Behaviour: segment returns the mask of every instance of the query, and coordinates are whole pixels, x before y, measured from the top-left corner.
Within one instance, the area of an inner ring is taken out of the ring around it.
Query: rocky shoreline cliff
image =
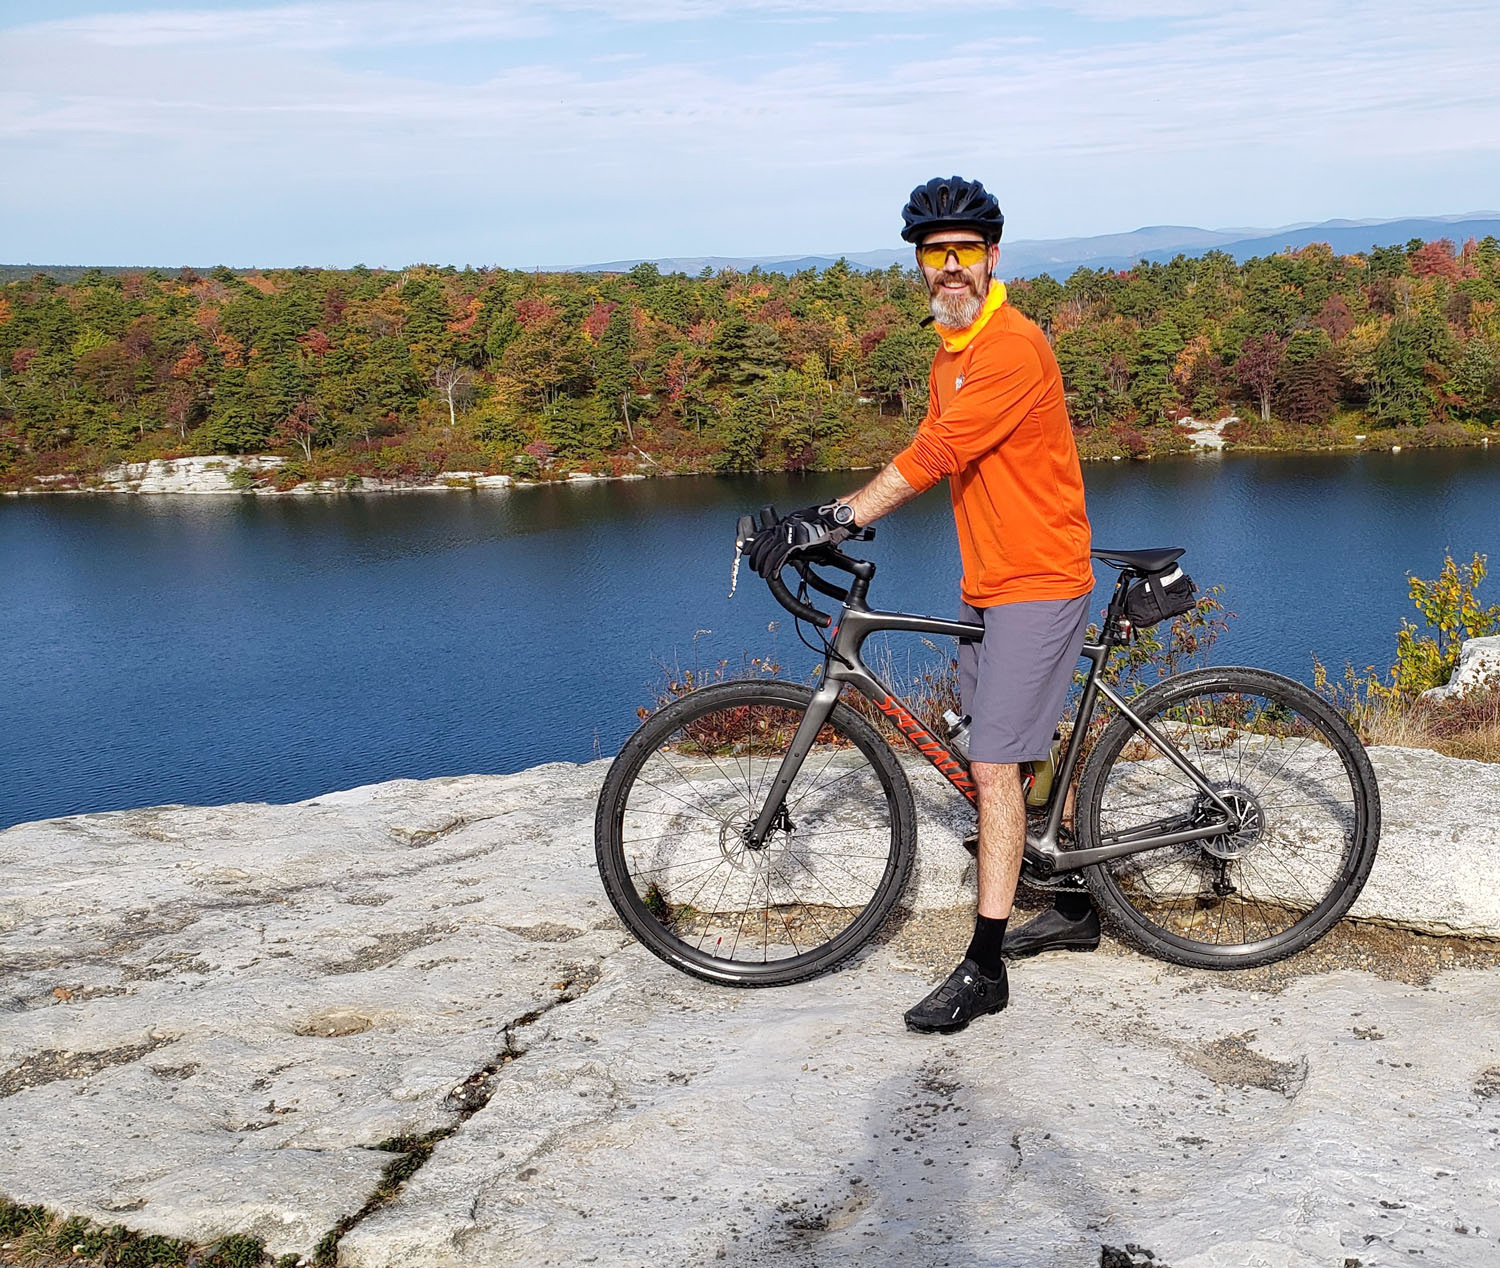
[[[920,869],[904,913],[881,941],[841,971],[790,989],[734,992],[679,975],[646,953],[618,926],[593,870],[591,817],[605,765],[546,765],[515,775],[385,783],[286,806],[164,807],[22,824],[0,834],[0,1195],[56,1213],[203,1244],[234,1232],[259,1239],[271,1255],[365,1267],[474,1264],[902,1264],[998,1262],[1040,1268],[1109,1262],[1192,1268],[1407,1262],[1409,1250],[1450,1266],[1494,1263],[1500,1208],[1490,1179],[1500,1122],[1500,767],[1390,747],[1372,750],[1386,809],[1380,857],[1353,917],[1314,952],[1266,970],[1212,975],[1177,969],[1107,943],[1098,955],[1045,958],[1016,967],[1011,1008],[947,1040],[907,1034],[899,1018],[958,946],[973,890],[961,810],[917,769]],[[415,1158],[398,1185],[381,1180],[402,1157]]]
[[[12,496],[71,493],[296,496],[360,493],[430,491],[464,491],[526,487],[533,483],[506,475],[464,470],[444,470],[425,480],[382,479],[352,475],[338,480],[323,479],[297,480],[284,486],[277,476],[288,460],[274,455],[216,455],[127,463],[107,468],[96,478],[66,476],[41,477],[36,487],[8,491]],[[577,470],[551,483],[595,483],[611,479],[636,480],[647,478],[637,473],[610,477]]]

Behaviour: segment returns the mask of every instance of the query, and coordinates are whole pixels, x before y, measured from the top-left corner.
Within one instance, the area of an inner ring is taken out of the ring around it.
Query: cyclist
[[[947,1033],[963,1029],[973,1017],[1001,1010],[1009,999],[1004,959],[1062,947],[1090,950],[1099,940],[1098,920],[1082,892],[1062,895],[1054,908],[1007,935],[1023,852],[1026,820],[1019,765],[1047,757],[1084,637],[1093,582],[1083,484],[1057,363],[1042,331],[1006,302],[1006,287],[995,274],[1004,219],[996,200],[978,181],[934,178],[913,190],[903,213],[902,238],[914,245],[942,345],[932,364],[928,410],[911,444],[861,489],[833,502],[795,512],[759,534],[747,554],[761,576],[774,575],[799,546],[835,544],[948,477],[963,569],[961,618],[985,625],[983,641],[959,645],[961,706],[972,719],[968,751],[979,800],[978,901],[974,934],[961,962],[945,981],[904,1015],[907,1026],[915,1031]]]

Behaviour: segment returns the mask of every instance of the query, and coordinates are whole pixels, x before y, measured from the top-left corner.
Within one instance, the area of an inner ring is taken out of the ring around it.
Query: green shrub
[[[1482,606],[1474,593],[1487,574],[1487,557],[1476,552],[1467,566],[1461,567],[1447,554],[1438,577],[1431,581],[1409,576],[1409,595],[1435,637],[1421,633],[1421,628],[1404,620],[1397,636],[1397,659],[1391,670],[1391,690],[1403,698],[1411,698],[1432,687],[1446,684],[1456,666],[1463,641],[1500,633],[1500,605]]]
[[[48,1221],[47,1213],[43,1207],[36,1205],[18,1205],[6,1199],[0,1199],[0,1237],[16,1237],[45,1227]]]
[[[265,1256],[264,1245],[259,1239],[237,1234],[223,1239],[213,1246],[206,1258],[202,1261],[204,1268],[260,1268]]]

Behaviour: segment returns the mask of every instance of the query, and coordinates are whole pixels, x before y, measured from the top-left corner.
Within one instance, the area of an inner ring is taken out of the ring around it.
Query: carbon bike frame
[[[1070,740],[1045,808],[1042,830],[1034,835],[1028,826],[1024,856],[1032,875],[1044,879],[1147,850],[1236,833],[1241,826],[1237,814],[1168,738],[1141,718],[1117,691],[1099,679],[1110,650],[1130,636],[1122,617],[1124,596],[1132,575],[1123,571],[1117,580],[1099,641],[1085,642],[1079,655],[1090,663]],[[758,850],[784,813],[784,801],[822,726],[827,722],[845,685],[853,686],[870,700],[922,754],[969,802],[977,804],[978,794],[966,761],[941,737],[931,734],[862,660],[861,649],[868,636],[883,631],[937,635],[982,642],[984,626],[972,623],[868,608],[864,602],[875,564],[831,553],[815,561],[850,572],[854,578],[847,592],[825,581],[803,566],[802,576],[817,589],[844,601],[842,610],[831,630],[819,685],[799,725],[745,844]],[[1224,817],[1165,833],[1150,823],[1106,838],[1093,848],[1063,850],[1058,840],[1067,794],[1082,748],[1087,726],[1101,695],[1135,725],[1203,794]],[[799,616],[823,616],[791,596],[779,581],[771,587],[778,600]]]

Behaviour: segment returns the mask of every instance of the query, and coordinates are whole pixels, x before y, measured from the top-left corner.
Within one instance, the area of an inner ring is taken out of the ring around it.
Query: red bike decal
[[[894,697],[888,696],[876,702],[877,707],[891,719],[902,734],[960,791],[972,802],[977,802],[977,790],[966,767],[951,754],[948,749],[932,736],[908,710]]]

